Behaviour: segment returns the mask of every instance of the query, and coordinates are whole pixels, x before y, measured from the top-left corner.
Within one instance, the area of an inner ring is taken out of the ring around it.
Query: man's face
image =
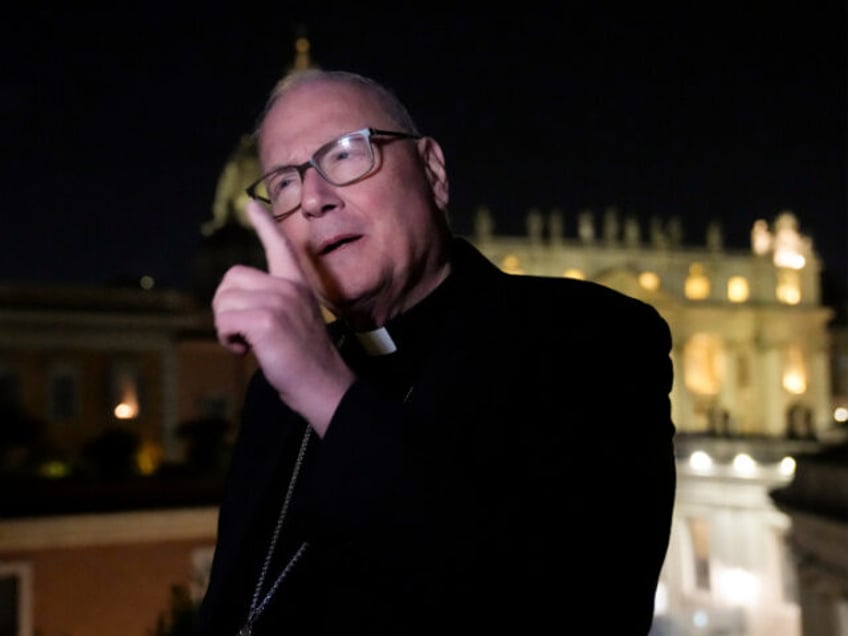
[[[362,328],[377,326],[421,299],[446,275],[444,209],[447,203],[447,184],[441,150],[433,139],[414,140],[379,138],[372,140],[376,157],[376,169],[362,180],[346,186],[332,186],[312,168],[303,175],[301,208],[280,222],[309,282],[323,303],[336,313],[356,320]],[[265,171],[284,165],[297,165],[309,160],[318,148],[343,134],[367,127],[398,130],[369,93],[345,83],[319,82],[302,85],[275,103],[263,123],[260,136],[260,160]]]

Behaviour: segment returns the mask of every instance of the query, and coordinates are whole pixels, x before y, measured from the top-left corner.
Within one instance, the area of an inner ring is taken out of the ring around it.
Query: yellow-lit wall
[[[158,619],[170,611],[172,586],[184,586],[188,591],[196,579],[192,556],[198,549],[209,550],[215,543],[215,513],[212,509],[200,511],[168,511],[119,515],[90,515],[82,517],[56,517],[40,520],[0,521],[0,564],[24,564],[30,571],[33,633],[39,636],[152,636]],[[159,530],[164,538],[155,538]]]

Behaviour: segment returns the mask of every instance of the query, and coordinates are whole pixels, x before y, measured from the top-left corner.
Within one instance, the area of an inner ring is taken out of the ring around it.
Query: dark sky
[[[341,10],[325,3],[279,3],[272,10],[231,3],[228,9],[149,2],[99,10],[47,6],[6,17],[0,104],[5,153],[0,281],[99,282],[150,273],[163,285],[185,286],[201,223],[210,217],[216,178],[241,134],[249,131],[269,89],[291,61],[297,28],[306,27],[316,63],[368,73],[390,85],[409,105],[425,131],[442,141],[451,174],[452,214],[459,230],[468,229],[474,208],[489,205],[500,229],[520,228],[528,208],[561,208],[572,236],[577,212],[586,207],[601,212],[608,204],[644,219],[682,217],[686,242],[702,244],[707,219],[722,220],[728,244],[744,247],[752,221],[792,209],[831,271],[848,280],[848,215],[846,159],[848,113],[845,3],[824,1],[768,3],[638,3],[568,2],[560,15],[510,2],[510,11]]]

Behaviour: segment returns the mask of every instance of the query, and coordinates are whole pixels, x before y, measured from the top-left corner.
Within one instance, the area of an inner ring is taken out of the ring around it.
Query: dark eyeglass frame
[[[380,136],[401,139],[420,139],[423,135],[397,131],[391,131],[367,127],[341,135],[318,148],[308,161],[298,165],[280,166],[263,175],[246,188],[246,193],[253,199],[265,203],[273,210],[273,203],[269,198],[261,195],[257,192],[257,188],[264,182],[280,172],[295,170],[298,174],[302,186],[306,170],[312,167],[325,181],[335,186],[344,186],[355,182],[369,175],[374,168],[376,157],[373,146],[372,137]],[[367,171],[352,179],[339,182],[332,180],[323,172],[316,158],[343,139],[354,135],[362,135],[368,143],[371,157],[371,164]],[[284,218],[300,206],[296,206],[291,209],[275,215],[278,220]]]

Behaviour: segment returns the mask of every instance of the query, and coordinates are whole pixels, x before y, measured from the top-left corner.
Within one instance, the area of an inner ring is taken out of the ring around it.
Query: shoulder
[[[566,313],[574,317],[597,314],[608,315],[623,312],[628,316],[634,313],[652,317],[657,314],[653,307],[645,302],[595,282],[549,276],[515,275],[504,273],[486,258],[476,247],[461,239],[456,239],[454,247],[454,254],[461,273],[458,277],[467,291],[476,302],[486,305],[490,304],[523,312],[530,310],[552,312],[558,316]]]
[[[654,313],[654,308],[646,302],[596,282],[566,278],[520,275],[507,275],[507,283],[512,289],[512,293],[519,299],[554,307],[562,306],[572,311],[591,310],[597,311],[608,310],[642,313]]]
[[[643,346],[670,349],[670,332],[666,322],[655,308],[646,302],[595,282],[549,276],[516,275],[504,273],[466,240],[454,244],[456,287],[453,296],[474,325],[475,334],[481,339],[497,337],[499,342],[503,342],[502,334],[510,334],[516,346],[539,339],[552,343],[560,341],[566,346],[584,346],[589,342],[603,347],[636,346],[639,340]]]

